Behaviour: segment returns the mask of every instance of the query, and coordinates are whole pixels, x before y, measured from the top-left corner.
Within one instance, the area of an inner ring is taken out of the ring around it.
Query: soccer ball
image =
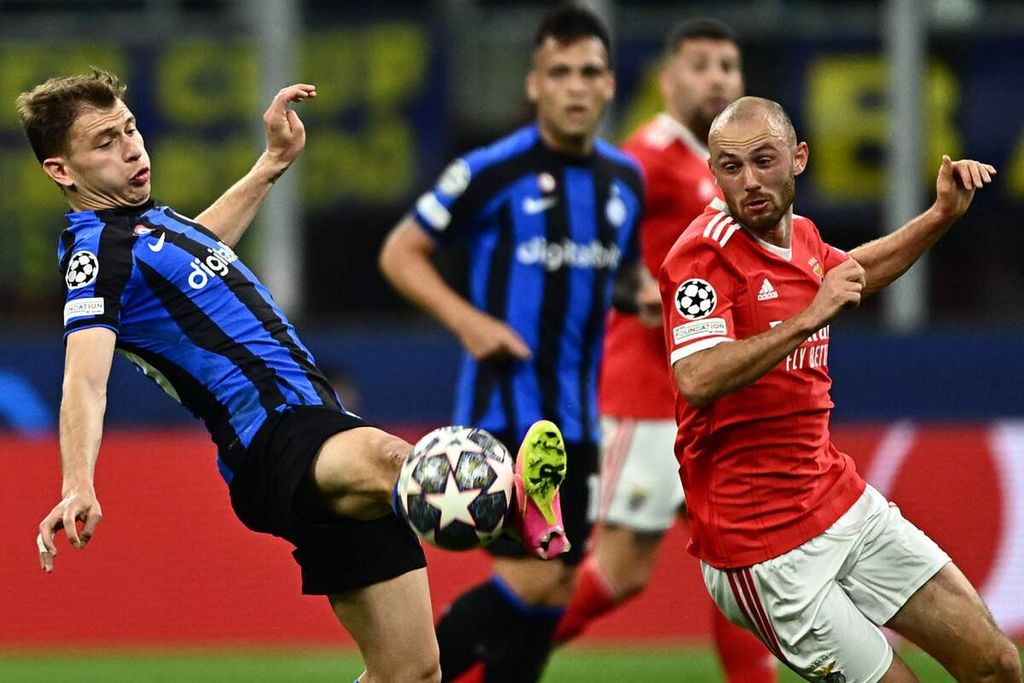
[[[436,429],[426,435],[416,444],[403,466],[398,481],[399,506],[403,515],[419,537],[436,546],[452,550],[467,550],[485,545],[498,538],[510,508],[513,492],[513,460],[506,448],[485,430],[456,426]]]

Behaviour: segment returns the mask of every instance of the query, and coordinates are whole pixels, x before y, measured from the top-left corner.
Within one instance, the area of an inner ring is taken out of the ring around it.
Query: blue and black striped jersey
[[[623,262],[637,259],[636,228],[642,210],[643,188],[640,170],[634,161],[609,144],[598,140],[591,155],[579,158],[554,152],[545,146],[535,124],[452,162],[433,189],[418,199],[413,212],[416,221],[440,244],[463,242],[469,249],[469,298],[476,307],[510,323],[534,352],[531,361],[478,361],[465,354],[456,397],[455,422],[522,435],[533,421],[544,418],[557,421],[567,441],[598,443],[596,385],[604,325],[616,273]]]
[[[228,246],[200,225],[153,201],[139,207],[68,213],[69,225],[60,237],[58,260],[65,277],[64,334],[99,325],[117,332],[116,349],[178,401],[205,422],[219,451],[218,465],[224,478],[230,482],[236,461],[270,413],[299,405],[323,405],[344,410],[339,399],[269,292]]]

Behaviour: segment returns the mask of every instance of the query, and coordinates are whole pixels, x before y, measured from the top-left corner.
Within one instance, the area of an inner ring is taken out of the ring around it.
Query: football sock
[[[436,627],[443,681],[449,682],[524,683],[538,680],[551,650],[551,637],[564,611],[559,607],[536,606],[526,603],[496,576],[471,589],[458,598],[444,613]]]
[[[729,622],[717,607],[713,607],[713,636],[718,654],[726,679],[730,683],[775,683],[777,676],[775,661],[761,641],[751,633]]]
[[[553,635],[553,644],[557,646],[575,638],[594,620],[612,610],[621,603],[611,583],[593,556],[588,556],[581,565],[577,573],[577,583],[571,599]]]

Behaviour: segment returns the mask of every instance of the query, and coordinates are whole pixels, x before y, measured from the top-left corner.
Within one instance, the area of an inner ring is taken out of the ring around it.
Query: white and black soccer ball
[[[711,313],[715,308],[717,301],[716,293],[712,285],[703,279],[693,278],[681,284],[677,290],[675,300],[678,311],[688,319],[694,320],[705,317]]]
[[[436,429],[426,435],[416,444],[403,466],[398,481],[399,506],[403,515],[419,537],[436,546],[452,550],[466,550],[488,544],[500,535],[514,495],[514,477],[513,460],[505,446],[484,430],[457,426]]]
[[[88,251],[79,251],[72,256],[69,261],[65,277],[65,281],[68,289],[76,289],[87,285],[94,281],[98,274],[99,266],[97,257],[92,253]]]

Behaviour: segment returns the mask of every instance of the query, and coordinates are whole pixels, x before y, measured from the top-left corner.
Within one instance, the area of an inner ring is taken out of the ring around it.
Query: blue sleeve
[[[63,314],[65,335],[79,329],[102,326],[119,332],[121,299],[132,270],[131,238],[129,233],[118,235],[112,230],[100,229],[82,234],[66,252],[60,263],[64,276],[65,305]]]

